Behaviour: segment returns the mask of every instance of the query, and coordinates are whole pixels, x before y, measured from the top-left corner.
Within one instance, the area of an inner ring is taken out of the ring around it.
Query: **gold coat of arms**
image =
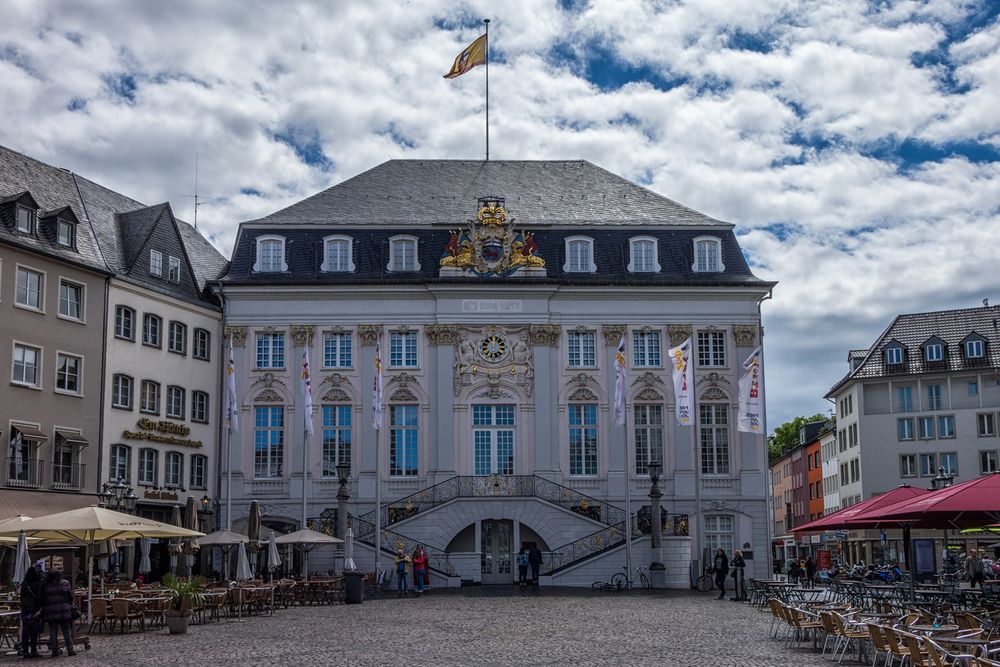
[[[507,276],[522,268],[544,268],[546,262],[535,254],[538,247],[531,232],[524,232],[516,229],[513,218],[508,221],[508,214],[504,207],[504,200],[496,196],[478,199],[479,207],[476,220],[470,220],[467,230],[452,230],[439,266],[468,271],[479,276]]]

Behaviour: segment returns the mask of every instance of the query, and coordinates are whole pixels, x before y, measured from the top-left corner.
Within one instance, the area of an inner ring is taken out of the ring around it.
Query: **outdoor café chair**
[[[875,665],[880,653],[884,657],[884,662],[888,663],[891,657],[891,653],[890,648],[885,636],[884,627],[875,623],[867,623],[870,641],[873,649],[872,662],[872,667]]]
[[[949,667],[961,665],[973,665],[975,657],[969,654],[955,653],[949,651],[930,638],[926,638],[924,642],[924,646],[928,652],[929,664],[935,667]]]
[[[112,620],[112,627],[111,631],[114,632],[114,626],[116,622],[120,625],[122,635],[126,630],[126,622],[128,625],[128,629],[131,630],[133,622],[138,622],[142,631],[145,631],[144,611],[142,607],[133,601],[127,598],[112,598],[111,605],[114,616]]]
[[[894,628],[884,627],[884,636],[889,647],[891,655],[887,667],[892,667],[896,658],[900,658],[900,665],[911,661],[911,652],[902,637],[902,632]]]
[[[110,613],[108,600],[103,598],[93,598],[91,602],[91,607],[90,632],[94,631],[96,625],[100,631],[105,631],[105,626],[109,624],[113,625],[113,615]]]
[[[843,615],[836,612],[831,612],[831,614],[839,641],[841,656],[837,663],[842,663],[847,651],[850,647],[852,641],[856,643],[858,650],[859,661],[861,656],[863,641],[869,639],[869,634],[866,626],[852,622]],[[835,659],[837,651],[835,647],[834,654]]]

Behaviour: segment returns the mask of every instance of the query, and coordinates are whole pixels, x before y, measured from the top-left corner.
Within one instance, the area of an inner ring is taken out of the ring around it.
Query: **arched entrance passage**
[[[543,553],[543,560],[550,547],[537,532],[530,527],[514,519],[483,519],[470,524],[456,534],[445,549],[454,560],[468,563],[471,569],[475,563],[474,556],[478,554],[478,572],[461,572],[462,576],[477,579],[484,585],[515,583],[517,575],[516,555],[521,547],[528,549],[537,546]]]

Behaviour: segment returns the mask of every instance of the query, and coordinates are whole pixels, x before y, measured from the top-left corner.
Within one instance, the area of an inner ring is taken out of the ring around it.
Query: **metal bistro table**
[[[4,610],[0,612],[0,646],[6,645],[13,649],[19,646],[20,639],[19,635],[20,629],[20,610]]]
[[[813,588],[792,588],[787,591],[788,601],[796,602],[817,601],[821,598],[825,592],[825,589]]]

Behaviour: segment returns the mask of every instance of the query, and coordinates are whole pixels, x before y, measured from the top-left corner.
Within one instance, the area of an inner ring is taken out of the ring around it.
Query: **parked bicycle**
[[[636,566],[636,577],[630,582],[626,575],[627,571],[627,567],[623,566],[622,571],[612,575],[610,581],[594,581],[591,587],[596,590],[618,592],[631,589],[636,587],[637,580],[642,589],[646,590],[651,588],[647,567],[641,566]]]
[[[713,590],[715,587],[715,583],[713,573],[713,568],[706,566],[704,573],[696,580],[696,588],[701,592],[707,592]]]

